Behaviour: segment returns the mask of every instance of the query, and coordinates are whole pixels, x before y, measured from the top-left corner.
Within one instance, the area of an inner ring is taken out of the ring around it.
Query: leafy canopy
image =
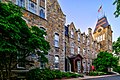
[[[26,56],[30,56],[28,55],[35,53],[33,54],[38,54],[39,57],[40,55],[41,60],[45,62],[47,61],[47,58],[44,56],[48,54],[48,49],[49,51],[50,47],[49,43],[45,40],[44,36],[47,33],[35,26],[33,26],[30,28],[28,27],[26,23],[22,18],[22,15],[21,8],[11,3],[1,3],[0,1],[0,70],[2,71],[4,68],[6,71],[6,75],[3,76],[6,78],[10,75],[11,69],[13,69],[16,65],[20,61],[17,61],[17,56],[21,58],[21,61],[25,62],[24,61]],[[12,63],[16,63],[16,64],[12,64]],[[40,51],[35,51],[38,50]]]
[[[113,4],[114,5],[116,5],[116,11],[114,13],[115,17],[119,17],[120,13],[120,0],[115,0]]]
[[[113,56],[111,53],[105,52],[100,52],[97,57],[94,61],[93,63],[95,66],[97,71],[101,71],[106,72],[108,71],[108,68],[112,68],[117,66],[118,62],[118,58]]]
[[[113,44],[113,51],[115,51],[115,54],[119,54],[120,52],[120,37],[118,37],[117,41],[114,41]]]

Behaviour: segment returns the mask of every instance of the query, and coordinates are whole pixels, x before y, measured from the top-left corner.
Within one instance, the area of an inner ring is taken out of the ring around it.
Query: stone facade
[[[95,29],[93,35],[94,35],[94,39],[98,41],[100,44],[100,51],[107,51],[112,53],[112,32],[113,32],[111,28],[110,24],[109,24],[107,19],[106,16],[101,17],[103,18],[98,19]]]
[[[38,26],[40,28],[44,29],[47,33],[46,39],[50,44],[51,49],[50,50],[48,55],[47,55],[49,62],[47,66],[51,68],[52,69],[58,69],[64,71],[65,58],[64,51],[64,25],[66,20],[66,16],[63,13],[61,9],[59,4],[58,4],[57,0],[11,0],[13,3],[21,7],[22,7],[26,8],[22,11],[23,13],[23,19],[25,20],[29,27],[34,26]],[[58,46],[56,48],[55,43],[55,34],[57,34],[59,38]],[[59,60],[58,59],[58,64],[56,66],[58,68],[55,68],[55,60],[55,56],[58,56]],[[10,1],[8,0],[3,0],[6,1]],[[37,66],[40,65],[39,63]]]
[[[81,33],[80,29],[77,30],[75,27],[74,23],[72,22],[70,25],[66,26],[65,27],[65,42],[66,40],[65,45],[65,51],[66,49],[65,53],[66,59],[65,58],[66,62],[65,69],[67,71],[77,72],[81,72],[85,73],[90,71],[93,59],[95,59],[97,56],[98,51],[99,53],[100,48],[97,48],[100,46],[98,42],[97,44],[97,41],[94,41],[92,34],[92,29],[90,28],[88,28],[88,34],[85,34],[85,32]]]
[[[109,26],[106,17],[104,17],[98,20],[93,34],[91,28],[88,28],[88,33],[87,35],[84,31],[82,34],[79,28],[77,31],[76,27],[73,22],[69,25],[65,26],[66,18],[66,17],[62,11],[59,4],[57,0],[1,0],[4,1],[11,1],[15,4],[21,7],[23,7],[26,9],[22,10],[23,14],[23,17],[21,17],[25,20],[29,27],[33,26],[37,26],[41,29],[45,30],[47,34],[47,35],[45,38],[50,44],[51,49],[46,57],[47,57],[49,61],[47,65],[46,66],[51,68],[52,69],[57,69],[63,71],[69,71],[83,73],[89,72],[91,68],[92,62],[97,56],[97,52],[98,53],[101,51],[107,51],[111,52],[112,50],[112,32],[110,24]],[[41,67],[41,63],[39,61],[38,64],[37,63],[36,67]],[[101,36],[102,34],[102,38],[101,40]],[[106,27],[103,27],[104,26]]]

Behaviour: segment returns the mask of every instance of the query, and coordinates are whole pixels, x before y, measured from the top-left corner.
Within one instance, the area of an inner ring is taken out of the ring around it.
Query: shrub
[[[98,76],[107,74],[108,73],[96,71],[92,71],[88,74],[91,76]]]
[[[70,78],[70,77],[74,78],[79,77],[83,77],[83,75],[73,73],[69,72],[62,72],[59,70],[53,70],[47,69],[43,69],[35,68],[37,69],[33,69],[28,72],[26,77],[27,79],[28,80],[47,80],[60,79],[64,77],[65,78]]]
[[[114,71],[119,73],[120,75],[120,66],[116,66],[118,67],[113,68]]]

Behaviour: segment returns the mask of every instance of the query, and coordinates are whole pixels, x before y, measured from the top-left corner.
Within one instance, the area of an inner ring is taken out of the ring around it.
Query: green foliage
[[[114,41],[113,44],[113,51],[115,51],[115,54],[119,54],[120,52],[120,37],[118,37],[117,41]]]
[[[67,72],[62,72],[59,70],[55,70],[45,69],[41,69],[37,68],[37,69],[30,70],[27,75],[27,80],[50,80],[57,79],[66,78],[70,78],[83,77],[83,75],[73,73]]]
[[[116,57],[112,57],[114,56],[110,53],[106,52],[100,52],[97,57],[94,61],[93,64],[94,64],[97,71],[108,72],[108,68],[112,68],[117,66],[118,62],[118,58]]]
[[[30,53],[38,54],[39,57],[40,55],[40,61],[47,62],[47,58],[44,56],[48,54],[48,50],[50,49],[50,46],[48,42],[44,39],[44,35],[46,35],[46,33],[38,28],[39,27],[33,26],[30,29],[27,25],[26,22],[22,19],[22,15],[21,8],[20,8],[15,5],[11,3],[1,3],[0,1],[0,69],[2,74],[4,68],[6,70],[6,74],[2,76],[4,76],[6,78],[10,78],[11,74],[11,69],[15,67],[18,62],[20,61],[25,62],[25,58],[27,55],[28,57]],[[17,62],[17,56],[21,58]],[[35,50],[39,50],[40,51],[35,51]],[[12,64],[13,63],[15,64]]]
[[[120,75],[120,66],[115,67],[113,69],[114,71],[119,73]]]
[[[116,11],[114,13],[115,17],[119,17],[120,13],[120,0],[115,0],[113,4],[114,5],[116,5]]]
[[[92,71],[88,74],[91,76],[95,76],[106,75],[108,73],[96,71]]]

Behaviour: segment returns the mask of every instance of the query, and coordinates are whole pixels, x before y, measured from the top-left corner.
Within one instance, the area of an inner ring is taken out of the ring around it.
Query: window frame
[[[37,10],[37,5],[33,2],[29,0],[28,3],[28,10],[33,13],[36,14]],[[32,3],[34,6],[33,8],[31,5]]]
[[[45,9],[43,9],[41,8],[39,12],[39,15],[40,17],[45,19]]]
[[[59,69],[59,61],[60,63],[59,57],[60,56],[56,55],[54,57],[54,67],[55,69]],[[57,57],[57,61],[56,59]]]
[[[57,33],[55,33],[54,38],[54,46],[58,48],[59,46],[59,34]]]
[[[16,0],[16,4],[20,7],[25,7],[25,0],[20,1],[22,0]]]
[[[74,42],[72,42],[71,45],[71,51],[70,49],[72,55],[73,53],[74,55]]]

